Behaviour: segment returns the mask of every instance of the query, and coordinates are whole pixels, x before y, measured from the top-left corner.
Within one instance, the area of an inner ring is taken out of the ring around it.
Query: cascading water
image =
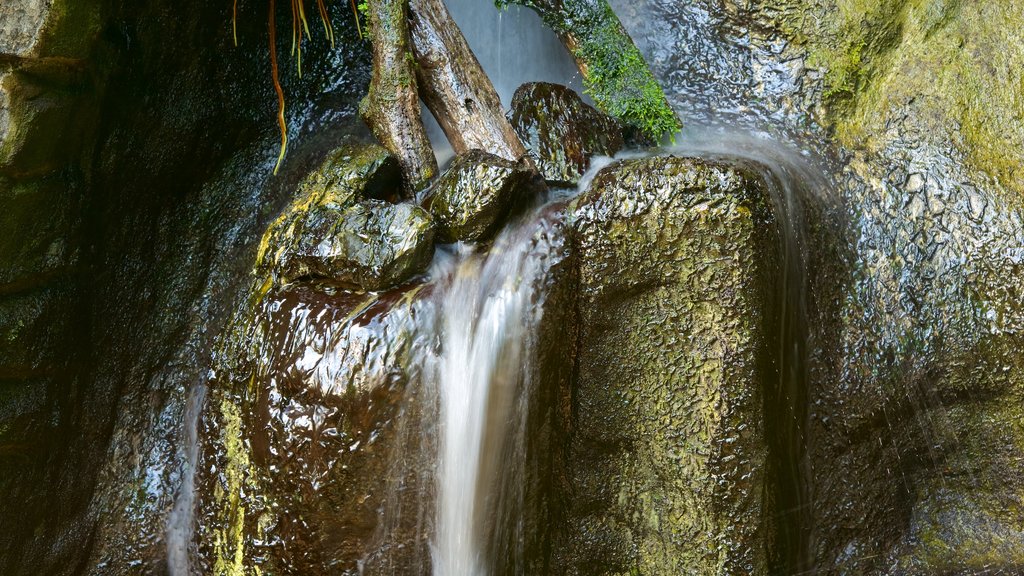
[[[527,413],[532,386],[530,365],[546,294],[544,284],[551,262],[546,251],[537,251],[537,232],[547,225],[543,218],[529,218],[505,231],[486,255],[471,253],[468,248],[461,248],[459,254],[435,266],[435,275],[444,278],[438,305],[438,326],[441,343],[432,371],[439,403],[436,512],[435,536],[431,548],[434,575],[481,575],[491,573],[489,553],[495,545],[494,536],[509,528],[494,523],[504,505],[516,507],[521,479]],[[498,502],[511,497],[513,502]]]

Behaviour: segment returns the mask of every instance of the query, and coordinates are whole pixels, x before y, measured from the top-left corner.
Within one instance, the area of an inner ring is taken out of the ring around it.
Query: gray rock
[[[41,31],[51,10],[53,4],[52,0],[7,0],[0,7],[0,53],[7,53],[22,56],[27,55],[36,45]]]
[[[459,156],[432,187],[429,198],[424,201],[436,218],[440,239],[445,242],[464,241],[479,241],[488,239],[500,228],[509,212],[516,204],[527,199],[538,190],[538,184],[535,180],[536,173],[524,162],[513,162],[479,150],[474,150]]]
[[[555,574],[767,574],[765,516],[766,449],[762,386],[773,380],[763,361],[771,343],[764,331],[774,306],[768,297],[779,277],[779,241],[769,198],[761,178],[744,167],[686,158],[667,157],[617,162],[601,171],[575,208],[575,243],[579,251],[579,344],[565,486],[559,488],[567,505],[552,545]]]
[[[513,128],[530,153],[541,173],[547,181],[563,185],[576,185],[589,166],[590,158],[595,155],[612,156],[624,147],[623,126],[614,119],[586,104],[573,90],[561,85],[541,82],[523,84],[515,91],[509,115]]]

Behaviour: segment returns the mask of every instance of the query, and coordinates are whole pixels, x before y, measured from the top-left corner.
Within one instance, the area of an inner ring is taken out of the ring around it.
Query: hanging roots
[[[271,75],[278,102],[277,120],[281,135],[281,144],[279,156],[273,174],[277,174],[287,149],[287,125],[285,117],[285,101],[283,89],[280,82],[276,46],[275,0],[268,0],[268,22]],[[292,18],[292,42],[291,53],[296,59],[298,74],[302,78],[302,43],[304,35],[308,37],[310,33],[305,10],[305,0],[289,0]],[[335,44],[334,30],[324,0],[316,0],[316,5],[324,30],[325,36],[333,48]],[[232,30],[234,45],[238,46],[237,26],[238,0],[233,0],[232,13]],[[358,11],[354,0],[350,0],[359,36],[363,38],[360,24]]]

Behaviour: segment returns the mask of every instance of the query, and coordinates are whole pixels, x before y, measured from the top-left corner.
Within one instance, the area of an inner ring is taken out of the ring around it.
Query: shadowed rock
[[[741,167],[696,159],[667,157],[617,162],[598,173],[589,192],[576,201],[575,227],[579,258],[579,350],[565,471],[559,491],[564,517],[552,544],[554,574],[767,574],[764,488],[767,453],[762,412],[764,383],[771,381],[770,352],[765,330],[772,319],[770,294],[779,276],[779,240],[764,183],[753,173]]]
[[[426,202],[437,221],[440,238],[444,242],[465,241],[479,241],[488,239],[499,229],[505,217],[516,203],[529,197],[537,191],[536,173],[523,162],[513,162],[479,150],[473,150],[456,158],[451,167],[437,180]]]
[[[571,186],[576,185],[589,166],[590,158],[595,155],[612,156],[624,147],[623,126],[614,119],[588,105],[572,89],[556,84],[536,82],[520,86],[513,97],[510,114],[511,125],[528,150],[542,175],[549,182]]]

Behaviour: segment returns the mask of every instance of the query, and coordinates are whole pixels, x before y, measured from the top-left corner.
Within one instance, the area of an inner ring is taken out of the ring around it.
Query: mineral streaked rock
[[[526,200],[538,190],[539,183],[535,181],[536,172],[524,162],[513,162],[479,150],[473,150],[457,157],[445,173],[436,181],[424,203],[428,205],[436,219],[441,240],[446,242],[463,241],[479,241],[488,239],[498,230],[514,205]]]
[[[767,452],[762,413],[762,386],[771,381],[765,330],[773,309],[769,298],[779,274],[779,240],[764,182],[742,167],[688,158],[665,157],[617,162],[599,172],[588,192],[576,202],[574,239],[579,251],[579,298],[580,344],[569,437],[568,468],[559,492],[565,503],[564,520],[553,543],[555,574],[766,574],[764,483]]]
[[[623,126],[613,118],[589,106],[572,89],[556,84],[538,82],[521,85],[515,92],[509,115],[513,127],[533,158],[539,170],[548,182],[571,186],[576,185],[589,166],[590,158],[595,155],[612,156],[624,147]]]

